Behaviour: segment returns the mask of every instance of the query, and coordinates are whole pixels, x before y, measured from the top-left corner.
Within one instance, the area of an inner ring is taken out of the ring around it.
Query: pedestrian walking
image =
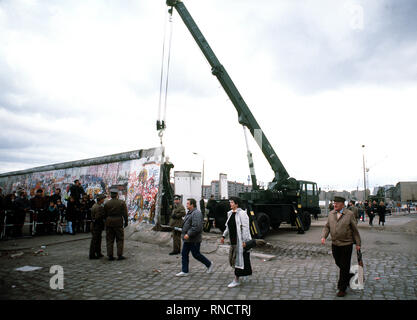
[[[368,215],[369,221],[369,225],[371,226],[373,225],[373,221],[375,214],[374,215],[372,204],[368,203],[365,203],[365,210],[367,217]]]
[[[124,232],[123,228],[127,227],[128,223],[127,207],[125,202],[118,199],[118,189],[111,187],[110,190],[111,196],[111,200],[107,201],[104,205],[104,214],[105,220],[106,236],[107,256],[110,261],[114,260],[113,251],[114,243],[116,240],[117,248],[117,252],[118,260],[122,260],[126,258],[123,256],[124,242]]]
[[[169,253],[169,255],[173,255],[180,254],[181,250],[181,236],[182,232],[179,230],[175,230],[175,228],[181,228],[183,225],[183,218],[186,214],[185,209],[181,202],[181,198],[179,195],[175,195],[174,198],[174,207],[170,218],[169,225],[174,228],[172,232],[173,242],[173,251]]]
[[[250,276],[252,274],[252,270],[250,260],[250,251],[246,249],[246,243],[252,239],[251,237],[249,225],[249,218],[246,211],[245,211],[240,208],[241,204],[240,198],[236,197],[231,197],[229,201],[231,209],[227,214],[226,228],[225,229],[221,239],[221,243],[224,244],[225,237],[229,236],[230,240],[229,263],[234,270],[235,278],[227,287],[232,288],[240,285],[240,277]]]
[[[370,207],[371,211],[370,209],[371,214],[370,219],[370,225],[373,226],[373,220],[378,211],[378,206],[376,201],[375,200],[372,202],[372,206],[370,203]]]
[[[344,297],[346,294],[346,290],[349,285],[350,278],[354,275],[349,272],[350,268],[352,252],[352,246],[354,242],[356,245],[356,250],[360,250],[361,244],[361,240],[353,212],[347,209],[344,204],[345,198],[336,196],[334,199],[334,209],[329,213],[328,220],[322,232],[321,243],[324,245],[329,233],[331,234],[332,244],[332,253],[336,264],[340,269],[337,287],[338,288],[337,297]]]
[[[92,259],[96,259],[100,258],[104,256],[101,252],[102,232],[104,229],[104,201],[106,197],[103,193],[97,197],[97,202],[92,206],[91,213],[91,225],[90,229],[92,234],[92,237],[90,245],[89,258]]]
[[[192,198],[187,200],[186,206],[188,211],[184,219],[182,230],[183,247],[182,250],[182,271],[175,275],[180,277],[189,275],[189,253],[191,252],[193,257],[197,260],[204,264],[207,268],[207,273],[211,273],[213,270],[213,262],[209,261],[205,256],[200,253],[200,248],[202,239],[203,223],[203,217],[201,212],[197,208],[197,204],[195,199]]]
[[[377,212],[379,217],[378,225],[380,225],[382,222],[383,227],[385,223],[386,207],[383,201],[380,201],[380,202],[377,208]]]
[[[364,222],[365,220],[365,206],[364,206],[362,201],[360,201],[358,207],[359,212],[360,220]]]
[[[355,201],[351,200],[350,199],[348,209],[354,213],[354,216],[357,223],[359,220],[359,211],[357,207],[355,205]]]

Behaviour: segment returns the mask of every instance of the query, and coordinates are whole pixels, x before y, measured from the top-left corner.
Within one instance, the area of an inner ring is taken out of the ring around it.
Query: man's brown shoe
[[[337,297],[344,297],[346,294],[346,292],[344,291],[340,291],[337,293]]]

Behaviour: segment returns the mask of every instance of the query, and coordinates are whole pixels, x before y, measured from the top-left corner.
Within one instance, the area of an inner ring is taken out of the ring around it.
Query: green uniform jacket
[[[185,215],[186,214],[184,206],[181,203],[177,205],[174,205],[174,208],[170,218],[169,225],[172,227],[182,227],[183,223],[183,219],[182,219]]]
[[[95,226],[104,228],[104,208],[103,206],[96,203],[92,206],[91,213],[91,217],[93,222]]]
[[[109,227],[123,227],[123,218],[126,226],[128,221],[127,208],[126,204],[124,201],[117,199],[112,199],[110,200],[104,204],[104,214],[106,221],[105,225]]]

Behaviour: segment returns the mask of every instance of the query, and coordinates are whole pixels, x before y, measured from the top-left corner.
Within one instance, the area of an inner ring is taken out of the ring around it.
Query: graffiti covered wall
[[[79,179],[86,193],[91,194],[94,198],[99,194],[104,193],[109,195],[109,188],[116,184],[119,189],[119,198],[126,201],[130,219],[155,223],[159,212],[159,200],[162,177],[161,165],[163,149],[158,147],[153,149],[141,150],[95,158],[52,165],[8,173],[0,174],[0,186],[4,189],[3,194],[11,193],[19,189],[25,189],[30,196],[34,196],[37,189],[42,189],[45,195],[52,195],[56,188],[60,188],[64,202],[68,197],[69,190],[75,179]]]

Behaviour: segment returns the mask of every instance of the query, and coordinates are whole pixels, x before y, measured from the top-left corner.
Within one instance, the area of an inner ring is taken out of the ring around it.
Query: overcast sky
[[[363,189],[362,146],[364,144],[370,187],[417,179],[416,161],[417,111],[417,2],[413,0],[336,1],[216,0],[207,1],[189,0],[184,2],[217,56],[228,72],[289,173],[293,178],[315,181],[324,189]],[[167,18],[165,0],[69,0],[0,0],[0,173],[32,167],[160,146],[155,123],[158,116],[159,87],[165,22]],[[237,120],[237,113],[215,77],[211,75],[210,67],[178,15],[174,10],[171,62],[166,120],[168,125],[163,139],[167,154],[177,170],[200,171],[205,159],[205,184],[226,172],[229,179],[247,183],[249,172],[243,131]],[[273,178],[273,172],[251,136],[250,147],[254,155],[255,169],[259,180],[266,183]]]

